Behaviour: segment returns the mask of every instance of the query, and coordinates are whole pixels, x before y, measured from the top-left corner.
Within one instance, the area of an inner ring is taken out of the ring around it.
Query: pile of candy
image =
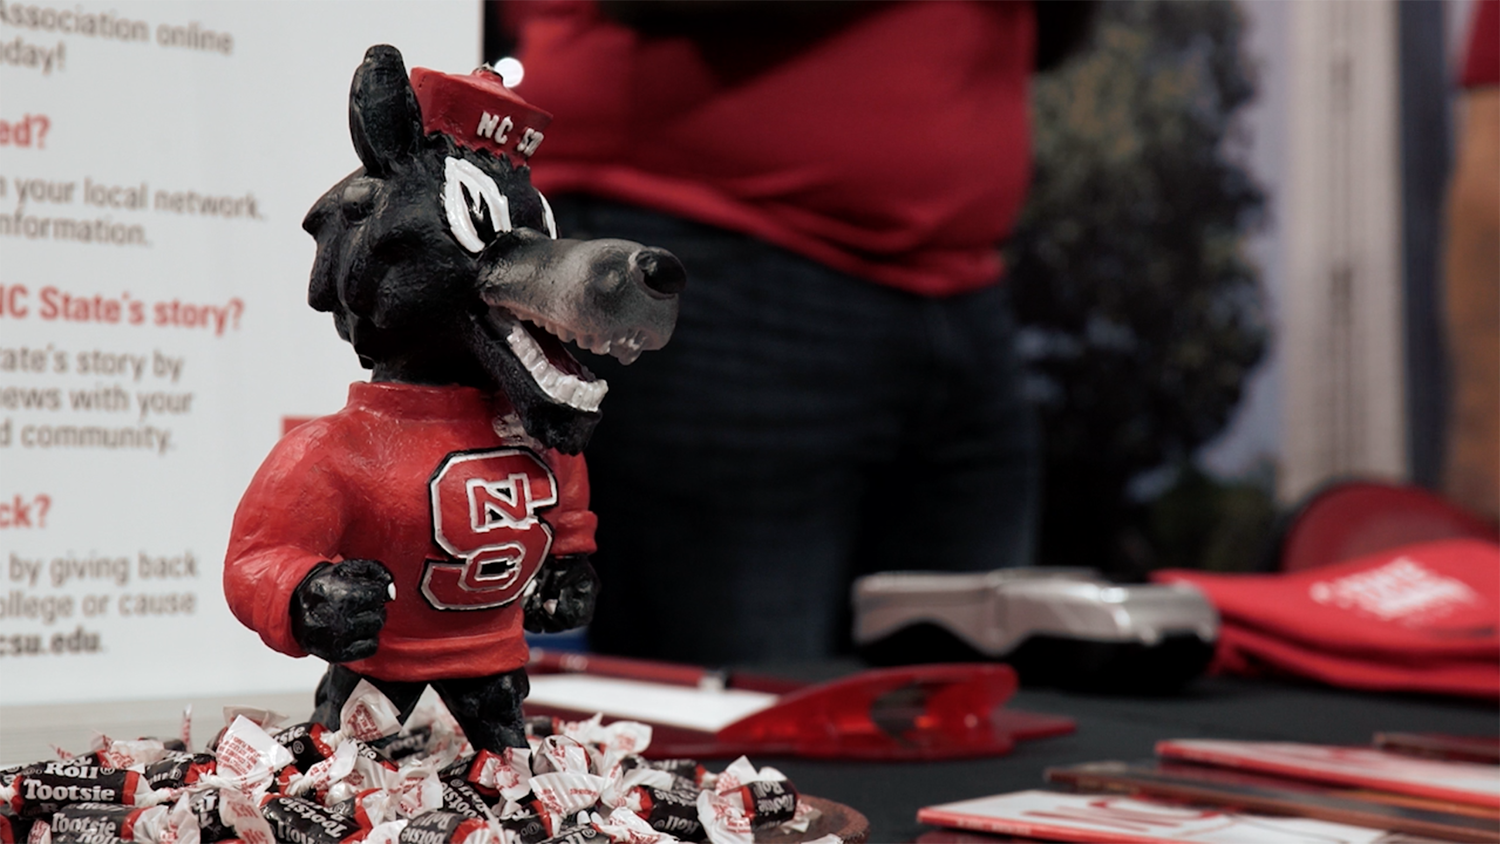
[[[374,687],[362,682],[343,709],[337,732],[312,722],[275,730],[275,714],[253,711],[235,716],[206,752],[191,753],[185,740],[116,741],[99,735],[90,754],[0,770],[0,844],[215,844],[353,844],[577,844],[589,842],[750,844],[760,831],[781,835],[807,832],[817,815],[779,771],[755,767],[742,757],[715,775],[691,760],[646,760],[639,755],[650,744],[651,728],[640,723],[527,719],[528,748],[475,752],[443,705],[431,696],[402,725],[394,706]],[[825,836],[815,844],[838,844],[837,836]]]

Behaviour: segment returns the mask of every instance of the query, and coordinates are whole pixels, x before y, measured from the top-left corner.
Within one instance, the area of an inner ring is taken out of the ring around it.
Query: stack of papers
[[[1047,770],[1048,781],[1076,791],[1031,790],[927,807],[919,811],[918,820],[940,826],[1053,841],[1153,844],[1200,842],[1207,844],[1330,844],[1408,844],[1431,841],[1500,842],[1500,765],[1422,758],[1377,749],[1278,742],[1183,740],[1160,742],[1157,759],[1134,763],[1100,762]]]

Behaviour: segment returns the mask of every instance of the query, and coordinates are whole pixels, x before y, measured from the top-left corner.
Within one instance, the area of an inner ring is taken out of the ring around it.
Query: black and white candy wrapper
[[[26,844],[210,844],[231,837],[245,844],[663,844],[685,840],[713,844],[753,844],[756,831],[805,832],[817,816],[776,769],[757,768],[742,756],[718,774],[703,771],[690,760],[678,760],[666,771],[639,758],[652,739],[649,725],[622,721],[604,725],[600,716],[577,722],[528,723],[529,747],[477,753],[435,695],[427,695],[403,725],[390,701],[369,683],[360,683],[342,711],[339,731],[303,724],[274,733],[282,716],[259,710],[226,710],[227,727],[216,737],[212,753],[190,754],[190,713],[184,712],[183,741],[95,739],[89,753],[49,763],[58,770],[80,767],[132,772],[132,788],[108,805],[92,807],[71,793],[97,798],[100,790],[48,788],[48,805],[25,798],[26,776],[38,777],[49,762],[0,771],[0,814],[18,821],[3,828],[27,831]],[[692,837],[683,839],[650,824],[642,807],[642,794],[670,795],[678,810],[698,809],[696,825],[673,818],[673,829]],[[294,755],[277,737],[303,739],[294,765]],[[290,808],[309,820],[293,829],[285,819]],[[120,806],[133,807],[130,823],[119,823]],[[269,821],[265,808],[274,802],[278,823]],[[217,805],[217,817],[203,817],[203,807]],[[835,835],[808,844],[839,844]],[[98,829],[98,833],[79,839],[80,829]],[[67,833],[53,836],[53,825],[60,822]],[[693,779],[673,772],[698,769]],[[162,787],[150,788],[147,769]],[[305,743],[316,738],[316,753]]]

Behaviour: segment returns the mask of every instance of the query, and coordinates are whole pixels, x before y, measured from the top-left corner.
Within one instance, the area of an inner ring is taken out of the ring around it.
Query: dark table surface
[[[1134,760],[1150,758],[1156,741],[1169,738],[1213,738],[1369,745],[1375,732],[1434,732],[1476,735],[1500,735],[1500,703],[1410,695],[1372,694],[1284,682],[1208,676],[1192,683],[1182,693],[1161,697],[1130,697],[1023,688],[1007,706],[1014,709],[1070,716],[1078,722],[1073,735],[1018,743],[1011,755],[989,759],[914,763],[831,762],[779,757],[752,758],[757,765],[771,765],[786,773],[802,792],[844,803],[862,811],[871,822],[871,842],[909,842],[931,828],[916,822],[916,811],[923,806],[1042,786],[1045,767],[1103,760]],[[811,681],[829,679],[861,668],[853,662],[791,665],[754,665],[756,672]]]

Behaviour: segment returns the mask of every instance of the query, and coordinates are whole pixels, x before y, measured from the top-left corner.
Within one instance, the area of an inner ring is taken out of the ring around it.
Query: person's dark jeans
[[[919,297],[849,276],[745,236],[618,204],[578,196],[551,198],[563,237],[623,237],[674,251],[689,271],[677,328],[669,345],[624,368],[612,359],[584,355],[585,363],[611,384],[587,457],[599,527],[594,563],[604,584],[589,639],[598,651],[707,663],[821,657],[848,645],[850,582],[860,574],[885,570],[983,570],[1031,563],[1037,493],[1037,436],[1014,346],[1014,323],[1001,286],[942,299]]]

